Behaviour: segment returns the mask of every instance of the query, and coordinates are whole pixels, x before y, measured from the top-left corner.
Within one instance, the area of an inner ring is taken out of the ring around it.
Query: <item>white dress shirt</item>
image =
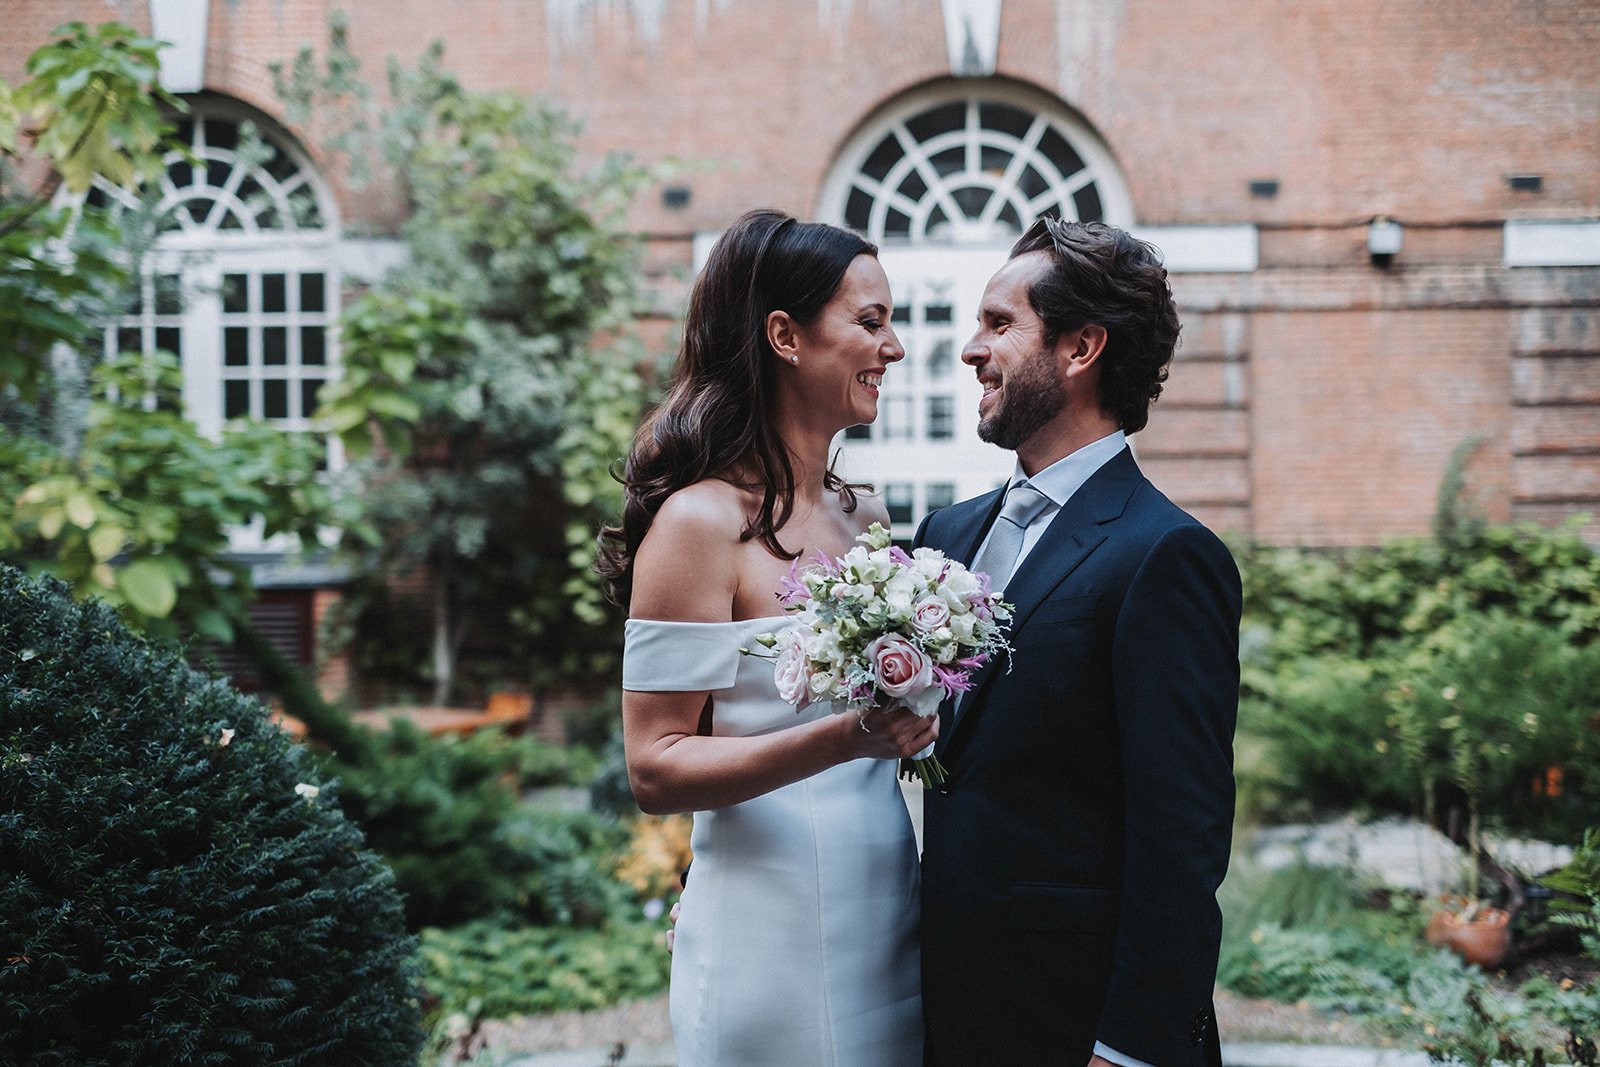
[[[1018,463],[1007,485],[1014,485],[1024,479],[1050,501],[1050,505],[1041,510],[1025,531],[1020,550],[1011,573],[1015,574],[1055,516],[1075,492],[1097,471],[1126,447],[1126,436],[1120,429],[1081,448],[1028,478]],[[987,535],[972,558],[979,559],[988,540]]]
[[[1020,570],[1023,561],[1036,545],[1051,521],[1076,491],[1097,471],[1126,447],[1126,434],[1120,430],[1080,448],[1029,478],[1018,464],[1008,484],[1014,485],[1026,478],[1031,485],[1050,500],[1050,504],[1039,513],[1025,531],[1021,547],[1012,574]],[[1153,1067],[1147,1063],[1097,1042],[1094,1048],[1094,1054],[1123,1067]],[[980,546],[974,558],[981,556],[984,545]]]

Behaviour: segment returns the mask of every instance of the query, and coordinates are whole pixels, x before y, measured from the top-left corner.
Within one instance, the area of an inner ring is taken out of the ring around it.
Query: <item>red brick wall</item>
[[[1469,469],[1471,491],[1484,496],[1492,519],[1508,520],[1510,410],[1505,403],[1511,376],[1505,313],[1496,311],[1362,311],[1258,314],[1253,320],[1252,383],[1258,402],[1251,413],[1254,533],[1266,541],[1317,544],[1369,541],[1427,530],[1447,457],[1461,441],[1476,434],[1485,437]]]
[[[1189,0],[1004,0],[1000,75],[1053,91],[1103,136],[1126,175],[1139,222],[1152,225],[1252,222],[1260,226],[1261,269],[1249,276],[1183,276],[1174,282],[1186,318],[1185,347],[1137,449],[1154,478],[1206,521],[1270,540],[1337,545],[1425,531],[1446,456],[1468,434],[1486,436],[1470,467],[1470,487],[1491,517],[1552,521],[1600,505],[1600,268],[1510,270],[1501,265],[1501,223],[1507,219],[1600,217],[1600,5],[1588,0]],[[279,115],[266,65],[323,42],[330,11],[349,13],[351,43],[376,83],[390,54],[410,63],[437,37],[447,42],[446,64],[471,85],[547,94],[585,123],[585,156],[623,149],[645,162],[702,161],[670,180],[693,190],[687,208],[664,208],[658,187],[641,196],[634,223],[653,238],[647,267],[666,307],[681,303],[692,256],[687,238],[760,203],[812,214],[835,153],[856,129],[896,94],[949,74],[939,5],[778,0],[662,0],[659,33],[631,12],[651,5],[565,3],[560,0],[218,0],[212,3],[207,85]],[[118,16],[146,25],[146,4],[97,0],[11,0],[0,45],[0,76],[15,79],[24,57],[57,22]],[[1404,250],[1388,270],[1370,264],[1365,249],[1365,222],[1382,213],[1404,224]],[[396,202],[374,190],[340,197],[348,222],[392,221]],[[1543,175],[1542,193],[1512,192],[1505,178],[1518,172]],[[1268,177],[1281,183],[1273,199],[1252,198],[1246,183]],[[671,325],[654,323],[652,332],[670,348]]]

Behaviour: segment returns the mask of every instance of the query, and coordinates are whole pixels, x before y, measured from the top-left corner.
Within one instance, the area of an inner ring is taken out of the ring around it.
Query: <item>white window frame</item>
[[[1049,211],[1070,219],[1079,217],[1072,195],[1092,183],[1101,203],[1101,220],[1129,229],[1133,223],[1132,202],[1122,170],[1101,137],[1057,99],[1035,88],[998,79],[949,82],[907,94],[879,110],[851,136],[839,153],[819,198],[817,217],[844,225],[851,191],[859,189],[871,198],[870,218],[863,235],[879,244],[936,242],[958,244],[994,243],[1016,237],[1014,229],[998,225],[998,215],[1009,204],[1024,222]],[[965,126],[918,142],[906,123],[927,111],[950,104],[965,105]],[[1006,131],[983,127],[979,121],[979,104],[1008,105],[1032,115],[1032,123],[1021,139]],[[1064,175],[1037,147],[1048,129],[1054,129],[1082,160],[1083,169]],[[862,169],[875,148],[889,135],[897,138],[904,153],[880,181]],[[954,190],[965,186],[985,188],[993,192],[979,218],[968,219],[955,202]],[[1016,184],[1025,167],[1032,165],[1050,185],[1034,197],[1024,196]],[[964,152],[963,169],[939,176],[931,157],[953,148]],[[1012,156],[1003,173],[994,174],[981,169],[983,147],[999,148]],[[891,208],[911,217],[910,234],[903,238],[889,233],[885,222]],[[914,170],[927,189],[914,201],[898,193],[900,184]],[[944,234],[928,233],[929,216],[941,207],[950,223]]]

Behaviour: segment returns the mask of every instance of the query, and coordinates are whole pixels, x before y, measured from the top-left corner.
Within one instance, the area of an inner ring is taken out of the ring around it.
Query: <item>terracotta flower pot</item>
[[[1438,909],[1431,915],[1424,932],[1424,940],[1430,945],[1441,948],[1448,947],[1446,920],[1460,914],[1473,902],[1465,896],[1444,893],[1437,898]]]
[[[1447,911],[1436,912],[1430,919],[1425,937],[1430,944],[1450,949],[1468,962],[1486,970],[1498,969],[1510,949],[1511,936],[1508,913],[1502,909],[1487,907],[1474,909],[1470,907],[1460,915]]]

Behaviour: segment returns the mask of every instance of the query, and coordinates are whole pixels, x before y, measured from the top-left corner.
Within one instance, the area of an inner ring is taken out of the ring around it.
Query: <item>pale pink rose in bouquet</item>
[[[912,621],[918,632],[931,633],[948,624],[952,614],[949,607],[941,598],[930,596],[918,604],[913,613]]]
[[[911,554],[891,545],[888,532],[875,522],[856,547],[837,559],[821,557],[805,569],[793,564],[779,600],[795,616],[793,624],[781,631],[757,635],[754,642],[768,651],[740,650],[775,658],[775,683],[782,699],[798,708],[814,701],[829,701],[836,711],[854,710],[860,716],[875,708],[900,705],[923,717],[935,715],[941,702],[971,689],[971,676],[994,656],[1010,652],[1003,630],[1011,609],[991,588],[986,574],[975,573],[934,549],[920,548]],[[912,760],[926,788],[943,781],[946,773],[929,748]]]
[[[875,639],[865,650],[878,689],[886,696],[898,701],[909,703],[927,694],[938,695],[933,684],[933,662],[925,653],[905,638],[894,634],[886,634]]]
[[[785,631],[777,647],[777,658],[775,664],[775,679],[781,699],[795,706],[805,701],[809,692],[811,673],[807,663],[802,635],[796,630]]]

